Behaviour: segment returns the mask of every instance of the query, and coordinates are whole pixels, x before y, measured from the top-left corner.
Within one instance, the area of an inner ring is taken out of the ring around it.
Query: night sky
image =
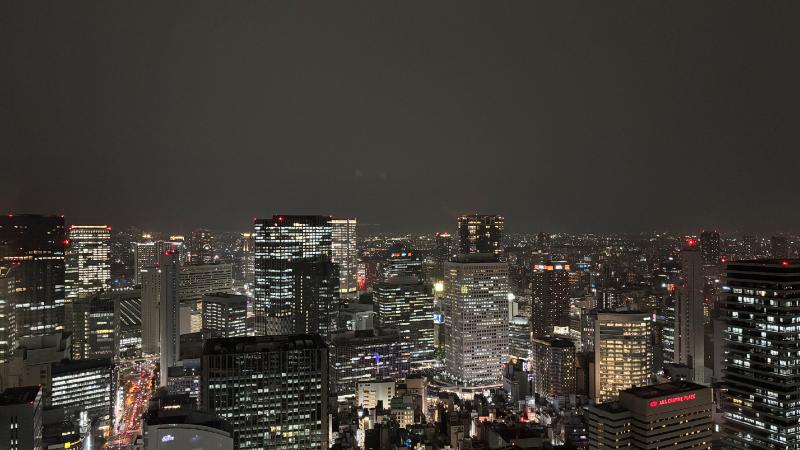
[[[356,215],[362,223],[379,223],[384,231],[454,230],[455,216],[465,212],[502,212],[511,231],[594,232],[654,230],[696,231],[701,227],[755,231],[797,231],[800,227],[798,172],[800,165],[800,35],[798,2],[663,1],[597,2],[413,2],[269,1],[103,2],[17,1],[0,4],[0,210],[65,214],[69,223],[102,223],[181,231],[199,227],[245,231],[255,218],[281,213]]]

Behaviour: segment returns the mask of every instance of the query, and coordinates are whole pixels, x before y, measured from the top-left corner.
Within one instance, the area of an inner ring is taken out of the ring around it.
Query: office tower
[[[357,228],[357,219],[353,218],[351,219],[334,219],[330,220],[332,235],[332,263],[339,265],[339,279],[340,297],[344,298],[357,299],[357,276],[358,254],[356,234]]]
[[[422,279],[424,272],[424,260],[407,244],[401,243],[393,246],[390,250],[389,255],[384,264],[383,275],[383,280],[388,280],[394,277],[403,276],[401,277],[415,276]]]
[[[234,267],[234,277],[238,287],[245,286],[250,288],[254,281],[254,242],[252,233],[242,233],[237,244]]]
[[[647,449],[673,448],[688,449],[712,449],[712,393],[710,388],[682,381],[628,389],[620,392],[619,402],[589,406],[588,412],[588,436],[590,449],[615,449],[624,448]]]
[[[160,346],[160,332],[161,328],[159,307],[161,291],[161,275],[159,267],[149,267],[141,270],[140,274],[141,290],[141,339],[142,353],[145,355],[158,355]]]
[[[181,236],[170,236],[170,240],[166,241],[152,241],[136,242],[132,243],[134,255],[134,283],[138,284],[142,283],[140,272],[145,269],[158,266],[159,262],[159,256],[166,251],[174,251],[178,253],[181,264],[187,260],[187,250],[185,245]]]
[[[45,404],[49,404],[49,396],[48,389],[50,385],[51,365],[64,360],[69,360],[72,342],[70,333],[56,333],[51,335],[23,337],[19,340],[18,346],[13,355],[6,364],[0,365],[0,373],[2,381],[2,386],[6,388],[39,385],[43,386],[43,396]]]
[[[142,296],[141,289],[135,289],[128,288],[115,291],[113,296],[114,310],[114,340],[115,356],[122,358],[133,357],[140,357],[142,352]]]
[[[329,345],[330,377],[331,392],[339,396],[354,395],[357,382],[384,378],[395,379],[404,377],[409,371],[409,362],[407,356],[402,353],[399,330],[378,328],[369,330],[353,331],[339,331],[332,334]]]
[[[520,360],[527,361],[531,345],[531,329],[530,320],[527,316],[515,315],[509,322],[509,357],[513,360]]]
[[[570,287],[569,283],[570,265],[561,260],[534,265],[531,275],[532,309],[533,313],[531,318],[533,337],[552,334],[554,327],[569,326],[570,298]]]
[[[433,323],[434,301],[431,286],[412,276],[397,276],[375,286],[374,290],[373,301],[374,306],[380,326],[387,328],[393,328],[399,331],[403,352],[409,355],[410,363],[415,364],[433,360]]]
[[[42,450],[42,414],[43,406],[41,386],[28,386],[26,387],[8,388],[0,393],[0,448],[12,450]]]
[[[100,358],[102,359],[89,359],[78,361],[62,361],[52,365],[49,407],[63,409],[65,418],[70,419],[76,424],[80,422],[82,413],[88,418],[90,424],[101,421],[110,419],[112,399],[112,377],[113,371],[111,359]]]
[[[377,408],[378,402],[382,402],[384,407],[388,407],[392,398],[395,397],[396,389],[396,384],[395,380],[385,380],[381,381],[365,381],[357,383],[356,392],[356,406],[370,409]]]
[[[790,249],[789,240],[786,236],[777,235],[771,237],[770,241],[771,247],[771,257],[775,259],[784,259],[789,257],[789,253]]]
[[[718,231],[714,230],[705,230],[701,232],[700,240],[700,244],[703,262],[705,264],[714,265],[719,264],[721,255],[720,236]]]
[[[723,291],[725,357],[723,381],[726,387],[720,405],[724,411],[723,438],[725,446],[756,449],[779,448],[800,448],[800,436],[797,432],[796,402],[800,395],[797,371],[797,344],[800,340],[800,331],[795,324],[800,323],[800,260],[758,260],[728,263]]]
[[[752,259],[756,257],[757,251],[757,244],[755,236],[749,234],[745,234],[742,238],[742,243],[741,254],[739,259]]]
[[[459,242],[458,253],[468,254],[473,253],[490,253],[500,256],[503,251],[503,246],[502,242],[504,230],[504,217],[496,215],[486,215],[475,214],[462,216],[458,218]]]
[[[8,311],[14,315],[14,329],[9,333],[12,343],[24,336],[47,335],[64,329],[64,303],[65,299],[64,282],[64,257],[66,238],[63,216],[17,215],[0,215],[0,264],[8,269],[6,280],[8,291],[7,299],[12,307]]]
[[[232,292],[233,284],[233,280],[232,265],[228,263],[222,263],[218,264],[187,264],[180,267],[178,282],[178,298],[181,303],[190,303],[195,304],[200,301],[203,296],[207,294]]]
[[[72,356],[74,360],[97,358],[113,358],[115,354],[115,328],[114,319],[115,309],[112,291],[105,291],[88,298],[81,299],[72,304],[73,328],[72,326],[73,343]]]
[[[241,450],[328,449],[328,349],[320,335],[307,335],[262,336],[206,340],[203,348],[202,365],[202,403],[204,407],[232,425],[235,448]]]
[[[160,325],[159,341],[160,361],[160,374],[161,386],[166,386],[168,378],[168,368],[176,365],[180,358],[180,322],[179,318],[180,308],[178,293],[179,274],[181,269],[178,252],[173,251],[165,251],[160,257],[160,273],[159,317]]]
[[[199,229],[192,232],[191,237],[191,244],[189,258],[189,262],[192,264],[213,264],[215,260],[215,253],[213,236],[209,230],[203,229]]]
[[[703,291],[705,283],[703,273],[703,261],[701,253],[692,239],[687,244],[680,253],[681,271],[681,279],[674,305],[674,362],[688,367],[690,374],[689,380],[701,384],[705,383],[705,356],[704,299]]]
[[[534,382],[534,392],[553,402],[568,402],[571,396],[576,394],[575,346],[569,339],[544,336],[542,337],[534,337],[531,342],[531,358],[529,362],[529,370]]]
[[[68,245],[66,249],[65,279],[66,287],[66,302],[70,303],[92,295],[100,291],[107,290],[111,288],[110,248],[111,228],[106,225],[70,225],[68,233]]]
[[[501,364],[506,361],[508,353],[508,265],[500,262],[492,254],[463,254],[455,257],[445,265],[444,299],[445,321],[448,335],[445,350],[447,372],[457,383],[467,386],[493,385],[499,382],[501,374]]]
[[[248,336],[247,321],[247,315],[248,297],[240,295],[236,295],[224,293],[218,293],[216,294],[206,294],[201,301],[202,305],[201,309],[202,313],[202,328],[203,332],[214,332],[219,333],[219,336],[226,338]]]
[[[595,322],[595,353],[594,394],[597,404],[615,400],[621,390],[636,386],[645,386],[650,384],[652,373],[652,320],[649,314],[631,311],[626,312],[598,312]]]
[[[187,449],[206,450],[233,450],[234,446],[231,426],[215,415],[195,409],[191,401],[184,396],[165,396],[152,400],[142,419],[143,443],[143,450],[182,450]]]
[[[435,281],[442,281],[444,278],[444,269],[445,263],[449,260],[453,253],[452,248],[452,236],[446,232],[437,232],[435,235],[435,245],[433,254],[434,264],[434,269],[431,275],[431,279]]]
[[[255,282],[254,297],[255,331],[257,335],[274,335],[289,334],[296,331],[319,333],[325,337],[330,333],[336,320],[335,316],[339,301],[339,269],[332,261],[332,232],[329,218],[324,216],[291,216],[277,215],[270,219],[258,219],[254,223],[255,246]]]

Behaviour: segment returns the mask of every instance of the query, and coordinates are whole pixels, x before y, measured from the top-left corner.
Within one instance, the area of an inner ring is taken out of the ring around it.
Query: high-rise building
[[[73,359],[113,358],[115,354],[115,309],[113,291],[98,292],[91,297],[78,300],[72,304],[72,326],[73,344],[72,353]]]
[[[424,275],[424,259],[406,243],[395,244],[390,250],[388,257],[384,263],[383,274],[383,280],[388,280],[394,277],[402,277],[415,276],[421,279]]]
[[[114,291],[113,297],[114,307],[114,340],[115,356],[120,357],[136,357],[141,356],[142,350],[142,298],[141,289],[135,289],[127,288]]]
[[[238,242],[235,255],[234,268],[234,280],[238,286],[246,286],[250,289],[254,281],[254,242],[252,233],[242,233]]]
[[[387,328],[393,328],[399,331],[403,352],[408,354],[409,361],[413,364],[434,360],[433,333],[433,316],[434,310],[433,287],[413,276],[396,276],[374,287],[373,302],[380,326]]]
[[[700,238],[700,244],[703,262],[704,264],[715,265],[720,263],[721,253],[720,235],[718,231],[714,230],[702,230]]]
[[[618,449],[625,448],[648,449],[674,448],[689,449],[712,449],[712,412],[713,406],[711,389],[697,384],[680,381],[650,386],[633,388],[620,392],[618,402],[590,406],[588,410],[588,433],[590,449]],[[788,448],[775,446],[770,448]]]
[[[594,349],[595,353],[594,394],[597,404],[616,400],[620,391],[632,387],[649,385],[652,377],[653,352],[652,341],[652,320],[650,314],[631,311],[625,312],[598,312],[595,322],[595,340]]]
[[[704,299],[703,291],[705,283],[703,272],[703,258],[694,240],[689,240],[684,249],[680,252],[681,272],[681,281],[674,304],[674,362],[688,367],[690,374],[689,380],[701,384],[705,383],[705,356]]]
[[[43,432],[42,423],[42,413],[43,409],[42,386],[26,386],[28,387],[8,388],[0,393],[0,448],[12,450],[39,450],[43,448],[42,443]]]
[[[140,272],[145,269],[158,266],[159,262],[159,256],[166,251],[176,251],[179,255],[179,260],[183,263],[188,259],[186,247],[181,236],[171,236],[169,241],[157,241],[147,240],[143,242],[136,242],[132,243],[134,258],[134,283],[138,284],[142,282]]]
[[[70,225],[68,233],[68,245],[66,249],[65,281],[66,285],[66,302],[71,303],[90,296],[100,291],[107,290],[111,288],[111,273],[110,248],[111,228],[106,225]]]
[[[178,298],[181,303],[188,303],[195,304],[200,301],[203,295],[214,293],[221,293],[232,292],[233,284],[232,264],[228,263],[220,263],[218,264],[185,264],[180,267],[178,282]]]
[[[565,338],[544,336],[533,338],[531,344],[531,358],[529,362],[529,371],[533,379],[534,392],[552,401],[567,402],[576,392],[575,347],[572,341]]]
[[[503,216],[493,215],[472,214],[459,217],[458,221],[459,237],[459,242],[458,253],[468,254],[471,253],[491,253],[497,255],[501,255],[503,251],[503,246],[502,242],[504,230],[504,220]]]
[[[215,257],[214,238],[210,231],[205,229],[199,229],[192,232],[191,237],[191,246],[189,258],[189,262],[192,264],[213,264],[215,261]]]
[[[160,363],[160,378],[161,386],[167,386],[168,376],[168,368],[176,365],[180,359],[180,306],[178,292],[180,267],[179,254],[174,251],[165,251],[160,257],[160,262],[159,266],[160,274],[159,317],[160,326],[159,341]]]
[[[334,328],[339,300],[339,269],[332,261],[332,231],[329,216],[299,216],[277,215],[269,219],[255,220],[254,230],[256,251],[255,256],[255,283],[254,296],[255,334],[260,335],[278,335],[299,332],[319,333],[327,337]]]
[[[159,267],[149,267],[141,270],[140,274],[141,290],[141,341],[142,353],[146,355],[157,355],[159,351],[160,341],[160,330],[161,330],[159,305],[161,292],[161,276]]]
[[[789,257],[790,247],[789,239],[785,236],[780,235],[776,235],[771,237],[770,241],[771,247],[771,252],[770,256],[775,259],[784,259]]]
[[[566,262],[560,260],[534,265],[531,275],[532,309],[533,313],[531,319],[533,336],[542,336],[552,334],[554,327],[570,326],[570,289],[569,278],[571,266]]]
[[[800,397],[800,385],[797,371],[800,330],[797,325],[800,321],[800,260],[762,260],[730,262],[727,266],[722,305],[724,316],[724,349],[723,380],[725,387],[720,405],[724,411],[723,442],[727,448],[768,449],[787,449],[800,448],[800,435],[797,428],[797,401]]]
[[[9,275],[10,267],[1,267],[2,261],[0,261],[0,364],[5,363],[11,355],[14,343],[15,325],[14,321],[15,317],[14,312],[14,307],[12,299],[12,294],[9,290]]]
[[[498,384],[501,376],[501,364],[506,361],[508,353],[508,298],[509,288],[507,264],[498,261],[496,255],[484,254],[460,254],[445,265],[444,298],[445,319],[447,331],[447,341],[445,346],[446,368],[447,372],[457,383],[467,386],[477,386]]]
[[[248,297],[244,296],[224,293],[218,293],[216,294],[206,294],[201,301],[202,305],[201,309],[202,313],[202,331],[219,333],[220,337],[227,338],[248,336],[247,315]]]
[[[453,256],[452,241],[452,236],[446,232],[437,232],[435,235],[435,245],[433,255],[434,264],[431,279],[435,281],[442,281],[444,278],[444,267],[446,262]]]
[[[509,322],[509,357],[513,360],[520,360],[527,361],[529,352],[531,347],[531,327],[529,317],[515,314]]]
[[[232,425],[235,448],[241,450],[328,449],[328,348],[318,334],[308,335],[261,336],[207,340],[204,345],[202,360],[202,406]]]
[[[102,359],[89,359],[78,361],[63,361],[52,365],[50,399],[50,407],[63,409],[66,417],[72,419],[75,423],[79,422],[82,413],[86,415],[91,423],[97,420],[109,420],[111,415],[112,395],[112,364],[110,359],[100,358]]]
[[[339,285],[341,298],[357,298],[357,282],[358,254],[356,234],[357,230],[357,218],[350,219],[334,219],[330,220],[332,235],[332,262],[339,266]]]
[[[6,267],[7,301],[11,303],[8,311],[13,317],[14,329],[8,333],[12,343],[23,337],[50,334],[63,330],[65,325],[64,307],[65,297],[65,264],[64,260],[66,239],[63,216],[20,215],[0,215],[0,266]]]
[[[341,396],[354,395],[357,382],[386,378],[396,379],[406,376],[410,367],[407,356],[402,352],[399,332],[395,329],[377,329],[353,331],[339,331],[333,334],[330,340],[330,380],[331,392]]]

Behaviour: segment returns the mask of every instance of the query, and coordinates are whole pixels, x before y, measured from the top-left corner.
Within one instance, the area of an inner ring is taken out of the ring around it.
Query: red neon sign
[[[667,398],[659,400],[650,401],[649,406],[652,408],[663,406],[671,404],[684,402],[687,401],[692,401],[696,399],[696,393],[693,393],[685,395]]]

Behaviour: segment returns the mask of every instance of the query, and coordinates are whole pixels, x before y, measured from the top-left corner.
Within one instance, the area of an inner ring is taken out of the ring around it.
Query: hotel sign
[[[697,393],[692,393],[679,396],[672,397],[666,398],[660,400],[656,400],[649,402],[649,407],[654,408],[664,406],[672,404],[695,400],[697,397]]]

